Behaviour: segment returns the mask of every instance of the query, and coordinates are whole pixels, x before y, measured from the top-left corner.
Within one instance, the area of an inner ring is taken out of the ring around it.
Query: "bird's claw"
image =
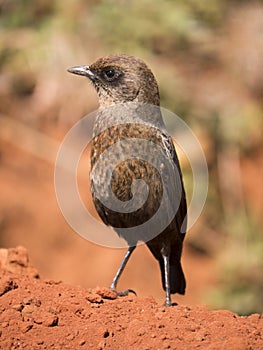
[[[137,295],[135,291],[131,289],[127,289],[122,291],[119,291],[119,292],[114,289],[115,288],[109,288],[112,290],[115,292],[116,292],[117,296],[124,297],[122,296],[126,296],[130,293],[133,293],[136,297]]]
[[[169,307],[176,306],[179,305],[175,302],[171,303],[173,302],[166,300],[165,301],[163,304],[164,307]]]

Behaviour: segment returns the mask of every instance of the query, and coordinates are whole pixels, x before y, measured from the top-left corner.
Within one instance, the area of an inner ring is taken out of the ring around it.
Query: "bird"
[[[182,174],[176,151],[171,137],[164,124],[160,107],[160,97],[158,85],[155,77],[151,70],[142,59],[125,54],[113,54],[99,58],[92,65],[74,66],[67,70],[71,73],[88,78],[98,95],[99,107],[94,126],[90,160],[91,164],[90,183],[92,196],[95,207],[104,224],[110,226],[123,238],[127,241],[128,249],[109,288],[116,291],[118,281],[131,255],[140,241],[145,243],[154,257],[158,260],[160,268],[163,288],[165,292],[165,306],[173,305],[171,295],[176,293],[185,294],[186,282],[181,263],[181,258],[187,223],[187,206]],[[155,155],[159,150],[168,165],[166,169],[160,160],[160,169],[155,169],[154,162],[160,158]],[[164,206],[158,220],[147,229],[147,224],[158,211],[163,204]],[[135,196],[145,201],[141,207],[132,211]],[[124,210],[108,207],[117,198],[117,204],[124,203]],[[110,148],[114,151],[100,164],[101,155]],[[113,201],[109,193],[109,186],[105,183],[110,183],[110,189],[115,197]],[[133,290],[128,289],[117,294],[126,295]],[[142,158],[136,156],[136,152],[143,154]],[[137,191],[133,187],[134,181],[137,186]],[[159,229],[152,235],[157,225]],[[147,187],[145,196],[145,183]],[[126,203],[132,203],[130,207]],[[146,227],[145,232],[141,228]],[[113,164],[117,165],[112,169]]]

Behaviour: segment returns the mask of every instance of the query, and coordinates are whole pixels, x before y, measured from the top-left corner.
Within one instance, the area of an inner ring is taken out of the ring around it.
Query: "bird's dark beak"
[[[69,68],[67,71],[74,74],[79,75],[85,76],[92,80],[94,80],[95,76],[93,72],[91,71],[89,66],[76,66]]]

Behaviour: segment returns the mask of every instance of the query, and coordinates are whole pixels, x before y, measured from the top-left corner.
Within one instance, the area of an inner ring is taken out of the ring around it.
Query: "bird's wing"
[[[175,220],[178,232],[181,232],[183,239],[186,233],[187,217],[187,207],[186,198],[182,176],[182,174],[179,162],[172,139],[166,132],[162,132],[162,147],[165,151],[172,164],[172,170],[167,174],[163,173],[162,177],[166,185],[167,185],[169,205],[174,208],[178,207],[177,212],[176,210]]]

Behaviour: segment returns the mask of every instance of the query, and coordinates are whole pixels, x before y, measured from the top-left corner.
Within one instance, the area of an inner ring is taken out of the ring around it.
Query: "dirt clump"
[[[30,265],[26,248],[18,247],[14,249],[0,249],[0,349],[119,349],[220,349],[224,348],[233,349],[263,349],[262,331],[263,327],[263,315],[255,314],[245,317],[241,317],[229,311],[224,310],[210,311],[204,306],[189,307],[185,305],[179,305],[167,308],[160,305],[151,297],[142,298],[131,295],[120,298],[112,291],[106,288],[85,289],[79,286],[72,286],[50,280],[41,280],[36,270]]]

